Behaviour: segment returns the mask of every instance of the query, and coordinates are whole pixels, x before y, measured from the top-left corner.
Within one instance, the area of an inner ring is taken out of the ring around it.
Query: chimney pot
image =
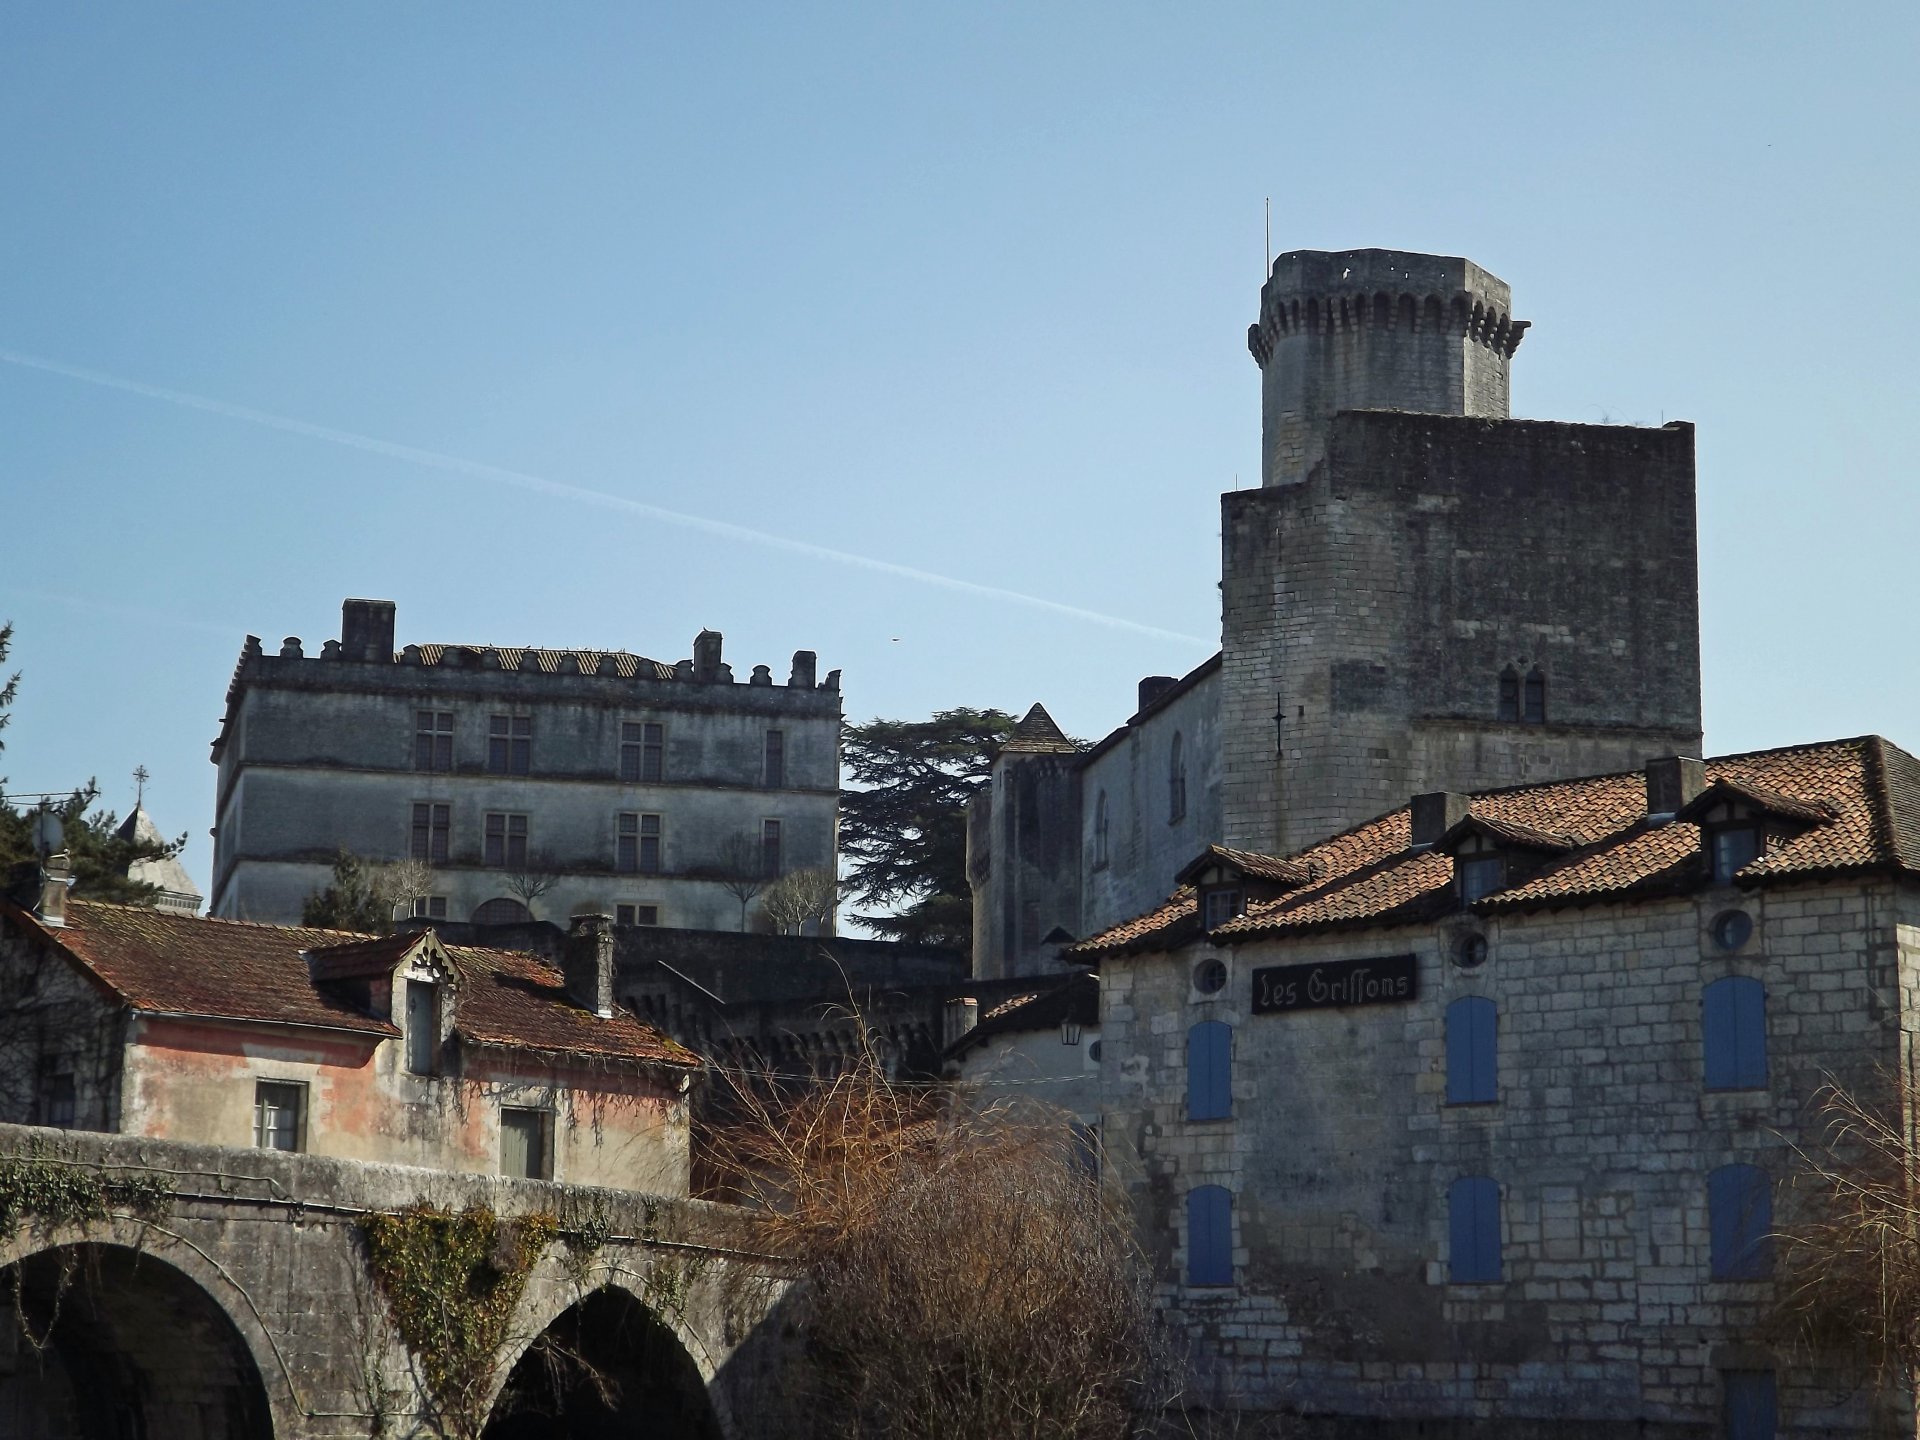
[[[693,660],[694,678],[699,681],[715,681],[720,679],[723,638],[721,632],[704,629],[696,636],[693,649]]]
[[[64,850],[49,855],[43,863],[41,895],[36,917],[47,928],[65,928],[65,903],[72,880],[70,857]]]
[[[568,998],[582,1009],[604,1018],[613,1015],[614,936],[612,919],[605,914],[573,916],[565,941],[563,953],[563,972]]]
[[[1143,677],[1138,683],[1137,712],[1143,712],[1158,700],[1169,690],[1178,683],[1175,677],[1160,675]]]
[[[798,650],[793,654],[789,682],[790,688],[815,689],[817,660],[816,652],[809,650]]]
[[[1470,798],[1463,794],[1441,791],[1414,795],[1410,803],[1411,825],[1411,845],[1416,848],[1431,847],[1452,827],[1468,816],[1470,809]]]
[[[1648,759],[1645,766],[1647,813],[1651,817],[1669,817],[1699,795],[1706,787],[1704,761],[1698,758],[1670,755]]]
[[[394,655],[396,604],[391,601],[360,599],[343,600],[341,646],[343,659],[392,664]]]

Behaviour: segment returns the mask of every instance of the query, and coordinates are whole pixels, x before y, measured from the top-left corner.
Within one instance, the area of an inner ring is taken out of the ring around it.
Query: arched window
[[[1517,722],[1520,718],[1520,681],[1518,673],[1511,665],[1501,672],[1499,679],[1497,718],[1501,721]]]
[[[1526,676],[1524,690],[1524,720],[1528,723],[1544,723],[1546,719],[1546,679],[1542,671],[1536,665]]]
[[[1449,1283],[1474,1284],[1500,1283],[1502,1276],[1500,1199],[1498,1183],[1487,1176],[1457,1178],[1449,1188]]]
[[[1183,819],[1186,812],[1186,772],[1182,735],[1177,731],[1172,738],[1169,757],[1169,823],[1177,823]]]
[[[1232,1205],[1230,1192],[1218,1185],[1203,1185],[1189,1191],[1187,1199],[1187,1282],[1195,1286],[1227,1286],[1233,1283],[1232,1248]]]
[[[1095,810],[1093,844],[1093,865],[1096,869],[1103,868],[1109,863],[1108,840],[1108,804],[1106,791],[1102,790],[1097,793]]]
[[[1496,1006],[1492,1000],[1476,995],[1453,1000],[1447,1007],[1445,1021],[1447,1100],[1448,1104],[1482,1104],[1497,1101]]]
[[[1764,1171],[1748,1164],[1731,1164],[1717,1168],[1707,1176],[1710,1231],[1710,1277],[1715,1280],[1739,1281],[1767,1279],[1772,1273],[1771,1227],[1771,1186]]]
[[[472,914],[472,923],[485,925],[519,923],[531,918],[529,911],[520,901],[506,897],[497,897],[481,904]]]
[[[1735,976],[1710,982],[1703,991],[1702,1016],[1705,1086],[1709,1090],[1764,1089],[1768,1082],[1764,985],[1758,979]]]
[[[1190,1027],[1188,1041],[1188,1117],[1192,1122],[1230,1118],[1231,1113],[1231,1027],[1222,1021],[1202,1021]]]

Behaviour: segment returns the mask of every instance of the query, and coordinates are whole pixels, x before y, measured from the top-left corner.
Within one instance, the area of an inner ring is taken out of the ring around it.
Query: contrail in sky
[[[1009,589],[974,582],[710,518],[664,508],[621,496],[234,404],[25,353],[0,349],[0,362],[153,399],[430,468],[457,473],[540,494],[640,516],[734,540],[1040,610],[1117,629],[1199,646],[1212,643],[1200,638]]]

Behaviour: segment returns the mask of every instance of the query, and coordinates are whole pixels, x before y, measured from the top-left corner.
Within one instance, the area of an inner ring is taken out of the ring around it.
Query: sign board
[[[1252,1012],[1257,1014],[1325,1008],[1342,1008],[1408,1002],[1417,998],[1417,959],[1411,954],[1395,956],[1321,963],[1257,968],[1252,971]]]

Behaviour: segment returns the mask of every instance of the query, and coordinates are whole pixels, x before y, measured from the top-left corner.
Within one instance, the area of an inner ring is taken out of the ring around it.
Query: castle
[[[1149,908],[1166,895],[1171,877],[1209,843],[1278,856],[1392,808],[1417,791],[1471,791],[1637,767],[1651,755],[1701,753],[1693,429],[1680,421],[1652,428],[1511,419],[1510,371],[1529,322],[1513,319],[1508,285],[1467,259],[1374,249],[1283,254],[1273,264],[1247,344],[1263,375],[1262,485],[1222,496],[1222,651],[1186,676],[1143,679],[1136,714],[1087,752],[1070,744],[1039,705],[1027,715],[969,816],[969,870],[975,893],[975,970],[982,978],[1054,972],[1061,947]]]

